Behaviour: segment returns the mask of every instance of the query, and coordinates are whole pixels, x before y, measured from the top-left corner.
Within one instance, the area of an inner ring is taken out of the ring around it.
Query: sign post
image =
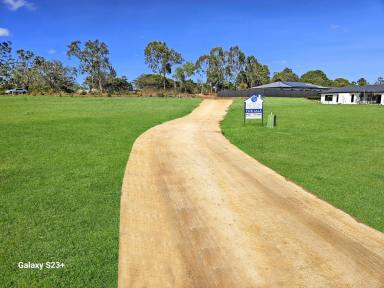
[[[245,124],[247,119],[261,119],[262,121],[262,126],[263,124],[263,100],[261,96],[262,95],[252,95],[252,96],[244,101],[244,126]]]

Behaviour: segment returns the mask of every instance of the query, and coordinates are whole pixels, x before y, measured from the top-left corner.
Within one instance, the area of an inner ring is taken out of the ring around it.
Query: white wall
[[[334,94],[322,94],[321,97],[321,103],[326,104],[357,104],[357,102],[359,98],[359,93],[336,93]],[[327,96],[328,95],[332,95],[332,101],[325,101],[325,96]],[[352,95],[354,95],[353,103],[352,101]]]
[[[321,97],[321,103],[324,104],[337,104],[336,100],[337,98],[337,94],[322,94]],[[332,101],[325,101],[325,96],[329,96],[327,95],[332,95]]]
[[[333,93],[329,93],[327,94],[321,94],[321,103],[324,104],[357,104],[358,100],[359,102],[360,93],[338,93],[331,94]],[[327,95],[332,95],[332,101],[325,101],[325,96],[329,96]],[[381,102],[380,105],[384,105],[384,93],[383,93],[381,98]],[[352,103],[352,95],[354,95],[354,100]]]
[[[356,104],[357,101],[359,96],[359,93],[339,93],[339,96],[338,103],[343,104]],[[354,95],[353,103],[352,101],[352,95]]]

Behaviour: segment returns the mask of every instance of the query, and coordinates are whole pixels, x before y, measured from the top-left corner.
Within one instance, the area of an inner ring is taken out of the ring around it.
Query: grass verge
[[[272,111],[277,115],[278,126],[274,129],[270,129],[260,126],[260,122],[249,122],[243,127],[242,109],[243,105],[242,100],[235,100],[221,126],[224,134],[235,145],[264,164],[309,190],[315,194],[352,215],[361,221],[379,230],[384,232],[384,178],[383,174],[384,160],[384,107],[373,105],[325,105],[304,99],[266,98],[265,104],[266,116]]]
[[[0,287],[117,287],[119,209],[120,191],[124,170],[133,141],[143,132],[154,125],[187,114],[199,103],[199,99],[143,98],[80,98],[58,97],[0,97],[0,191],[1,195],[0,208]],[[65,269],[41,270],[18,269],[17,263],[21,262],[33,262],[59,261],[65,264]]]

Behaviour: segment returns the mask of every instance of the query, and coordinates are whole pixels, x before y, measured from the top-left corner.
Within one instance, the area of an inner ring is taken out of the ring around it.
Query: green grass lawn
[[[196,99],[144,98],[90,98],[44,97],[0,97],[0,274],[0,287],[117,287],[119,209],[120,191],[125,166],[134,140],[144,131],[157,124],[187,114],[200,102]],[[16,264],[21,261],[34,262],[59,261],[65,263],[65,268],[56,270],[19,270]]]
[[[323,105],[317,102],[304,99],[268,98],[264,103],[267,116],[272,110],[278,117],[278,126],[274,129],[262,128],[260,123],[249,122],[244,128],[242,114],[243,104],[242,100],[235,101],[222,124],[222,128],[225,135],[232,143],[264,164],[309,190],[315,194],[345,211],[365,223],[379,230],[384,232],[384,107],[373,105]]]

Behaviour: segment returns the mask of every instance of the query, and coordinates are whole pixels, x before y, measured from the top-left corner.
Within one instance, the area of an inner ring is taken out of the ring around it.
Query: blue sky
[[[59,1],[51,0],[0,0],[0,41],[11,40],[15,49],[29,49],[44,57],[59,59],[70,65],[77,64],[65,56],[66,46],[73,40],[99,39],[107,43],[110,49],[111,61],[119,75],[126,75],[131,81],[140,74],[150,72],[144,63],[143,50],[149,41],[156,40],[166,41],[169,46],[180,52],[186,60],[195,61],[198,56],[208,52],[212,47],[221,46],[226,49],[233,45],[238,45],[247,54],[252,54],[260,61],[270,67],[271,72],[281,71],[286,66],[292,68],[299,75],[310,69],[322,69],[330,78],[343,77],[354,80],[364,76],[372,83],[380,76],[384,76],[384,0],[351,1],[241,1],[164,1],[76,0]]]

